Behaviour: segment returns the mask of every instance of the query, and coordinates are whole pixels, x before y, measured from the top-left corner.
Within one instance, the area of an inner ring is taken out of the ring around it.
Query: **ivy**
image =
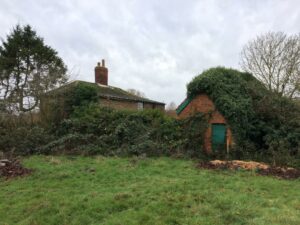
[[[205,115],[200,113],[184,120],[177,120],[166,115],[162,112],[157,110],[133,111],[125,110],[116,110],[108,108],[103,108],[96,103],[93,103],[76,108],[69,118],[56,125],[54,130],[56,139],[39,150],[43,153],[57,153],[62,152],[67,153],[92,154],[115,155],[127,156],[132,155],[164,156],[177,155],[192,157],[199,157],[204,154],[203,147],[204,133],[207,128],[207,122],[209,118]]]
[[[274,150],[273,144],[275,139],[281,139],[287,143],[280,146],[289,146],[288,152],[294,153],[299,151],[300,141],[299,131],[300,127],[300,110],[294,101],[277,95],[267,90],[261,82],[248,73],[241,72],[237,70],[220,67],[216,67],[205,71],[201,74],[195,77],[187,86],[187,97],[192,98],[201,93],[206,93],[213,101],[218,109],[224,116],[231,127],[238,151],[241,155],[253,157],[255,155],[261,154],[262,152],[268,154],[270,149]]]

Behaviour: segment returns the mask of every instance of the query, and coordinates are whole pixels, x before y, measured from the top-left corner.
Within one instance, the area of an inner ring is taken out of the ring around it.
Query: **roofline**
[[[179,115],[189,104],[189,103],[194,99],[190,97],[186,97],[179,105],[176,109],[176,114]]]
[[[119,100],[127,101],[138,102],[149,103],[161,105],[165,105],[165,103],[158,102],[150,100],[134,99],[127,98],[123,97],[121,97],[110,95],[101,95],[100,93],[99,97],[102,98],[114,99]]]
[[[60,86],[54,88],[43,93],[43,94],[47,94],[52,93],[52,92],[62,88],[73,83],[75,83],[79,81],[80,80],[73,80],[65,83]]]
[[[135,102],[144,102],[149,103],[162,105],[166,105],[165,103],[156,101],[142,97],[138,96],[135,96],[141,99],[137,99],[122,97],[120,97],[112,95],[103,95],[99,94],[99,97],[107,97],[120,100],[132,101]],[[99,84],[87,81],[78,80],[74,80],[63,84],[63,85],[60,86],[46,92],[44,94],[52,93],[54,91],[69,85],[75,83],[82,82],[99,85]],[[121,89],[122,91],[126,92],[131,95],[134,96],[136,95],[129,93],[121,88],[108,85],[102,85],[100,84],[101,87]]]

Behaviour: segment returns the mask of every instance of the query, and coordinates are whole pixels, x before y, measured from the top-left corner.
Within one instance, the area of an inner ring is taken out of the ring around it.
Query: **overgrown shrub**
[[[40,113],[43,121],[44,125],[55,124],[59,124],[63,120],[70,117],[70,116],[74,111],[77,107],[81,107],[89,104],[98,101],[98,97],[97,88],[94,84],[87,83],[74,81],[74,82],[54,90],[46,93],[41,99]]]
[[[43,153],[64,153],[116,155],[146,155],[150,156],[169,155],[179,154],[183,156],[196,157],[203,153],[202,149],[203,145],[203,136],[207,126],[207,115],[198,114],[185,120],[179,121],[166,115],[163,112],[156,110],[134,111],[116,110],[101,107],[97,104],[90,104],[83,107],[77,107],[71,115],[69,119],[64,120],[53,128],[57,139],[39,150]]]
[[[5,117],[0,119],[0,152],[9,155],[26,155],[30,154],[37,153],[38,149],[42,146],[53,140],[54,136],[52,135],[46,130],[42,127],[36,124],[32,124],[26,121],[15,116],[7,115]]]

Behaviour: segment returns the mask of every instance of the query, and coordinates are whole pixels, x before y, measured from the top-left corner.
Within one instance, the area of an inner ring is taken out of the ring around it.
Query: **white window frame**
[[[138,102],[137,105],[137,109],[139,110],[143,110],[144,108],[144,103],[142,102]]]

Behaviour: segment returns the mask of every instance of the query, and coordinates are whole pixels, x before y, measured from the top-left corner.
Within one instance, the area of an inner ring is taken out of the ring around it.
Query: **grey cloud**
[[[109,69],[109,81],[111,85],[127,88],[134,88],[143,92],[150,98],[168,103],[173,100],[178,104],[184,99],[186,91],[186,85],[193,77],[209,67],[221,65],[238,68],[239,53],[243,45],[250,39],[261,33],[273,30],[281,30],[288,33],[299,33],[300,15],[299,7],[300,2],[295,0],[285,1],[276,0],[272,1],[243,1],[239,0],[217,1],[206,0],[198,1],[188,0],[184,1],[178,0],[151,1],[135,0],[119,1],[115,0],[65,1],[54,0],[50,1],[34,1],[0,0],[0,37],[4,37],[17,23],[25,24],[29,23],[35,28],[40,36],[44,37],[46,43],[56,49],[67,64],[73,74],[73,78],[91,81],[94,79],[93,72],[94,67],[101,58],[105,58]]]

